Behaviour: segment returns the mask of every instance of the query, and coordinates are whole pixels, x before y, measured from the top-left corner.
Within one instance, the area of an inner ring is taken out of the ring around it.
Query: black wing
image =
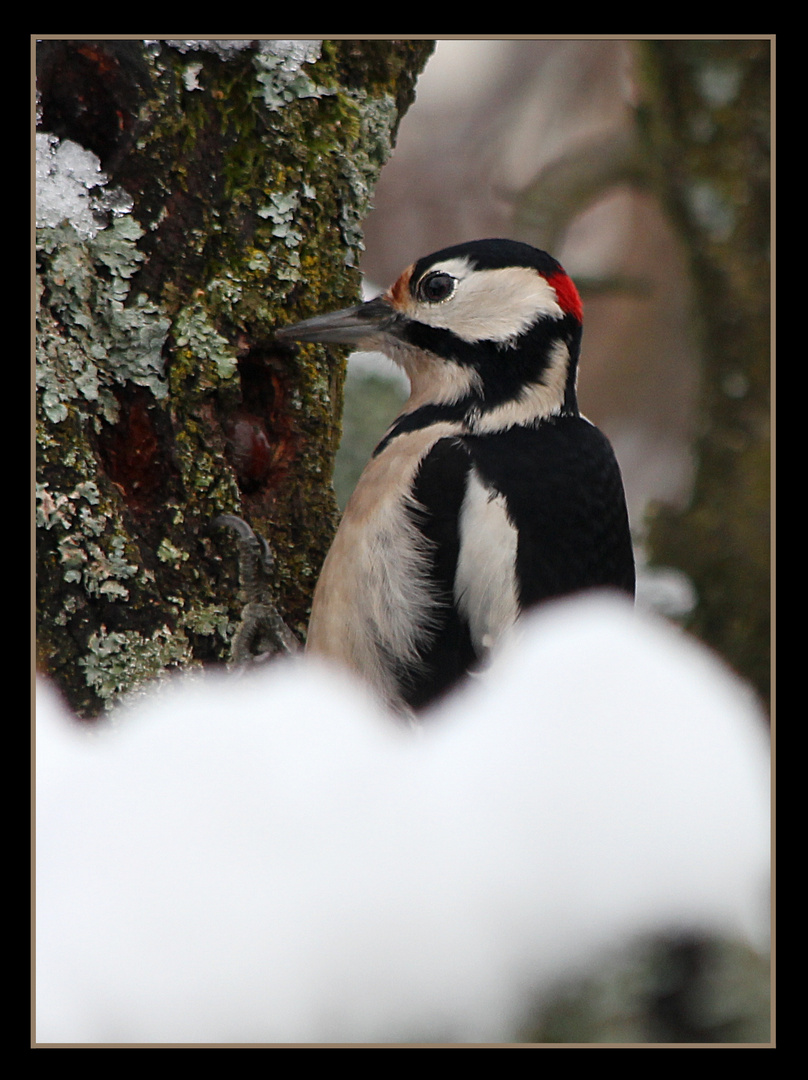
[[[419,506],[409,512],[430,545],[430,569],[437,606],[434,633],[422,650],[419,666],[398,672],[402,696],[413,709],[423,708],[453,686],[480,661],[471,642],[468,624],[455,608],[454,587],[460,544],[459,522],[470,467],[474,466],[483,481],[505,496],[508,512],[518,532],[516,573],[522,610],[545,600],[593,588],[612,587],[634,595],[635,566],[622,478],[612,449],[605,435],[583,418],[566,416],[548,420],[534,428],[512,428],[500,434],[441,438],[423,459],[412,491]]]

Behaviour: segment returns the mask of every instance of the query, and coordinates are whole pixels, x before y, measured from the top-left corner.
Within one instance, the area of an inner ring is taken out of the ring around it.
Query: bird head
[[[322,343],[345,344],[386,354],[408,374],[412,391],[407,411],[426,405],[451,407],[480,430],[492,430],[561,413],[577,413],[575,386],[581,334],[582,306],[576,287],[555,258],[525,243],[491,238],[453,246],[420,259],[407,268],[387,291],[366,303],[309,319],[276,332],[279,339]]]

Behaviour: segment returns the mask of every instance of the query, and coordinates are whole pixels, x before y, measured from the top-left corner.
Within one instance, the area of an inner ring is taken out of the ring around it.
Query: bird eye
[[[425,276],[418,284],[417,293],[418,299],[430,303],[437,303],[448,299],[454,291],[457,280],[447,273],[436,271]]]

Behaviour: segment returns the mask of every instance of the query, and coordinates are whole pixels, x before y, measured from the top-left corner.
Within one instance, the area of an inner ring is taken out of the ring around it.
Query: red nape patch
[[[578,322],[582,322],[583,311],[581,299],[576,287],[567,274],[562,271],[546,278],[555,290],[559,305],[565,313],[573,315]]]

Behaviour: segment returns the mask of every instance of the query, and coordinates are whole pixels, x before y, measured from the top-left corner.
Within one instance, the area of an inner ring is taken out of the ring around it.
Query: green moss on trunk
[[[311,593],[338,517],[330,481],[340,428],[345,357],[316,348],[282,349],[272,339],[275,326],[357,299],[361,227],[373,189],[432,43],[405,41],[190,43],[49,40],[37,52],[39,128],[45,183],[69,185],[64,148],[102,169],[92,190],[77,193],[83,216],[53,210],[46,196],[38,200],[37,265],[38,667],[54,678],[80,715],[93,715],[116,696],[175,667],[224,661],[240,605],[233,538],[209,525],[222,512],[238,512],[271,540],[275,551],[277,601],[289,625],[304,636]]]

